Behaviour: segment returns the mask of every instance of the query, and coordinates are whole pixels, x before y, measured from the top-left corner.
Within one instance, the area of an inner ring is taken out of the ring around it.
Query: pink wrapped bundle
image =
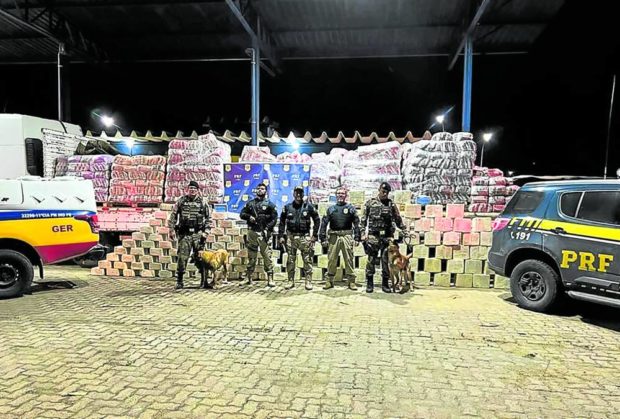
[[[489,168],[488,171],[488,176],[491,177],[503,177],[504,175],[503,171],[499,170],[501,169],[493,168]]]
[[[173,181],[174,182],[188,182],[192,180],[199,181],[205,180],[206,181],[223,181],[223,177],[222,173],[214,172],[200,172],[192,170],[188,170],[170,169],[167,178],[167,182]]]
[[[203,148],[204,144],[200,141],[196,139],[192,138],[176,138],[171,140],[169,144],[169,150],[199,150]]]
[[[109,199],[108,191],[107,188],[105,189],[95,189],[95,194],[96,202],[107,202]]]
[[[54,173],[54,176],[62,176],[66,175],[68,164],[68,157],[64,156],[61,156],[56,158]]]
[[[471,199],[472,203],[481,204],[488,204],[488,201],[489,197],[485,195],[472,195]]]
[[[492,196],[490,197],[489,198],[489,204],[492,205],[505,205],[507,201],[505,196]]]
[[[489,189],[489,195],[494,196],[505,196],[510,194],[509,190],[507,187],[503,186],[490,186]]]
[[[112,179],[110,182],[110,186],[117,186],[131,188],[135,186],[146,187],[154,186],[156,187],[161,186],[161,182],[157,181],[149,180],[144,180],[134,179],[130,180],[118,179]]]
[[[508,180],[504,177],[500,176],[496,177],[491,177],[488,179],[489,183],[487,183],[491,186],[505,186],[508,184]]]
[[[492,212],[501,212],[505,209],[505,205],[497,204],[492,206]]]
[[[473,171],[473,176],[476,177],[488,177],[488,170],[490,170],[486,167],[484,167],[474,166]]]
[[[510,193],[507,195],[511,196],[515,194],[520,188],[518,185],[511,185],[507,187],[507,191]]]
[[[69,162],[67,166],[67,170],[68,172],[77,173],[85,171],[90,170],[90,164],[87,162]]]
[[[300,153],[296,151],[292,153],[285,152],[280,154],[276,157],[277,161],[295,163],[308,163],[313,159],[309,155]]]
[[[472,185],[477,186],[488,186],[489,184],[489,178],[487,177],[482,177],[476,176],[472,178]]]
[[[163,171],[154,170],[154,169],[148,166],[113,166],[113,169],[111,173],[111,178],[114,179],[139,180],[154,180],[163,181],[165,175]]]
[[[396,160],[400,161],[401,153],[401,145],[396,141],[389,141],[384,143],[357,147],[357,157],[362,160]],[[345,155],[345,160],[350,159],[355,156],[351,155]]]
[[[483,213],[487,213],[492,212],[492,206],[485,204],[480,203],[477,203],[469,205],[468,209],[470,212]]]
[[[270,153],[269,147],[251,146],[244,146],[239,161],[242,162],[274,162],[277,160],[275,156]]]
[[[475,196],[489,196],[490,194],[490,187],[486,186],[472,186],[471,191],[472,195]]]
[[[107,189],[109,185],[109,180],[107,179],[96,178],[92,179],[93,186],[97,189],[97,188],[102,189]]]

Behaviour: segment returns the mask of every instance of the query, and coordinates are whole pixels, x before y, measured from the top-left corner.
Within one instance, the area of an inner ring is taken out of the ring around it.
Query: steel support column
[[[255,41],[252,50],[252,81],[251,85],[252,93],[252,109],[251,132],[252,140],[251,144],[254,146],[258,146],[258,134],[260,129],[259,125],[260,111],[260,49]]]
[[[469,132],[471,128],[471,106],[472,86],[473,64],[473,44],[471,35],[468,35],[465,40],[464,57],[463,87],[462,118],[462,131]]]
[[[62,55],[65,53],[64,48],[64,44],[60,43],[58,47],[57,62],[57,88],[58,104],[57,102],[58,110],[58,120],[63,122],[63,102],[62,81],[62,69],[63,65],[62,60]]]

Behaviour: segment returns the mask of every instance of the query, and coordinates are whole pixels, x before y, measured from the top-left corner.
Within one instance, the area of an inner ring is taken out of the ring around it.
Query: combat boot
[[[184,273],[183,271],[178,271],[177,274],[177,279],[175,288],[176,290],[183,289],[184,287],[183,279]]]
[[[392,289],[390,287],[388,278],[382,278],[382,291],[385,293],[392,293]]]
[[[254,273],[247,272],[246,274],[246,278],[242,280],[242,282],[238,285],[241,287],[248,285],[252,285],[252,274]]]
[[[286,283],[284,286],[285,289],[291,289],[295,287],[295,282],[294,277],[290,277],[286,282]]]
[[[313,289],[313,287],[311,279],[306,278],[305,283],[305,289],[308,290],[308,291]]]
[[[351,279],[353,280],[349,280],[348,285],[348,287],[350,290],[357,291],[358,288],[355,282],[355,280]]]
[[[366,292],[368,293],[372,293],[374,289],[374,280],[373,276],[369,275],[367,275],[366,280]]]
[[[334,279],[330,277],[329,276],[326,280],[325,285],[324,283],[323,289],[326,290],[330,289],[334,287]]]
[[[268,281],[267,286],[270,287],[275,287],[276,285],[274,281],[273,274],[273,272],[267,274],[268,276]]]

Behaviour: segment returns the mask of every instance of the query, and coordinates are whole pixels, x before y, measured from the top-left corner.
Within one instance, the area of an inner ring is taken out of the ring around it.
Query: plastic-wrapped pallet
[[[387,182],[392,186],[393,190],[402,190],[401,162],[401,148],[400,143],[393,141],[374,145],[362,146],[354,151],[349,151],[344,154],[342,175],[341,180],[343,185],[349,189],[364,190],[369,197],[375,194],[378,187],[381,182]]]
[[[407,146],[403,153],[402,176],[405,189],[410,190],[414,199],[421,195],[429,196],[434,204],[467,203],[471,194],[471,181],[476,152],[476,146],[470,133],[458,133],[454,135],[446,132],[435,133],[430,140],[422,140]]]
[[[134,156],[124,156],[120,155],[114,157],[112,165],[109,195],[109,202],[127,204],[150,203],[162,203],[163,194],[166,162],[165,156],[148,156],[144,155]]]
[[[474,176],[472,179],[472,190],[471,203],[468,208],[470,212],[487,213],[501,212],[514,194],[520,187],[513,185],[512,179],[505,177],[502,171],[498,169],[476,166],[474,169]]]
[[[87,138],[66,133],[47,129],[42,130],[43,136],[42,140],[43,144],[43,168],[44,176],[46,177],[59,176],[54,172],[58,157],[67,157],[74,154],[80,142],[89,140]]]
[[[169,145],[165,195],[165,202],[174,202],[181,196],[185,194],[187,185],[192,179],[200,185],[202,195],[211,202],[221,202],[224,192],[224,181],[223,164],[231,162],[231,149],[229,144],[219,141],[212,133],[195,138],[177,138],[172,140]]]
[[[67,158],[66,169],[64,174],[71,176],[75,176],[91,180],[94,186],[96,202],[105,202],[109,201],[109,197],[110,175],[111,167],[114,157],[109,155],[75,155]],[[57,160],[57,172],[58,170],[58,158]]]
[[[310,181],[310,198],[313,203],[324,202],[328,202],[330,195],[334,193],[336,188],[340,187],[340,179],[342,171],[341,167],[342,163],[342,157],[345,150],[341,149],[333,149],[330,154],[320,153],[316,153],[312,154],[311,164],[312,166]]]

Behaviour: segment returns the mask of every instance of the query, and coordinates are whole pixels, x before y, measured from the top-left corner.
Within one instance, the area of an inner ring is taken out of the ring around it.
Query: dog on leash
[[[198,266],[201,273],[201,283],[199,287],[213,289],[217,288],[217,271],[222,270],[223,272],[223,283],[228,283],[228,267],[229,253],[223,249],[217,250],[202,250],[198,252]],[[209,284],[209,275],[211,272],[213,276],[213,281]]]
[[[389,240],[387,249],[388,255],[388,264],[392,288],[393,292],[398,292],[403,294],[409,291],[411,287],[411,274],[409,266],[409,262],[413,254],[407,255],[401,253],[398,244],[394,239]]]

